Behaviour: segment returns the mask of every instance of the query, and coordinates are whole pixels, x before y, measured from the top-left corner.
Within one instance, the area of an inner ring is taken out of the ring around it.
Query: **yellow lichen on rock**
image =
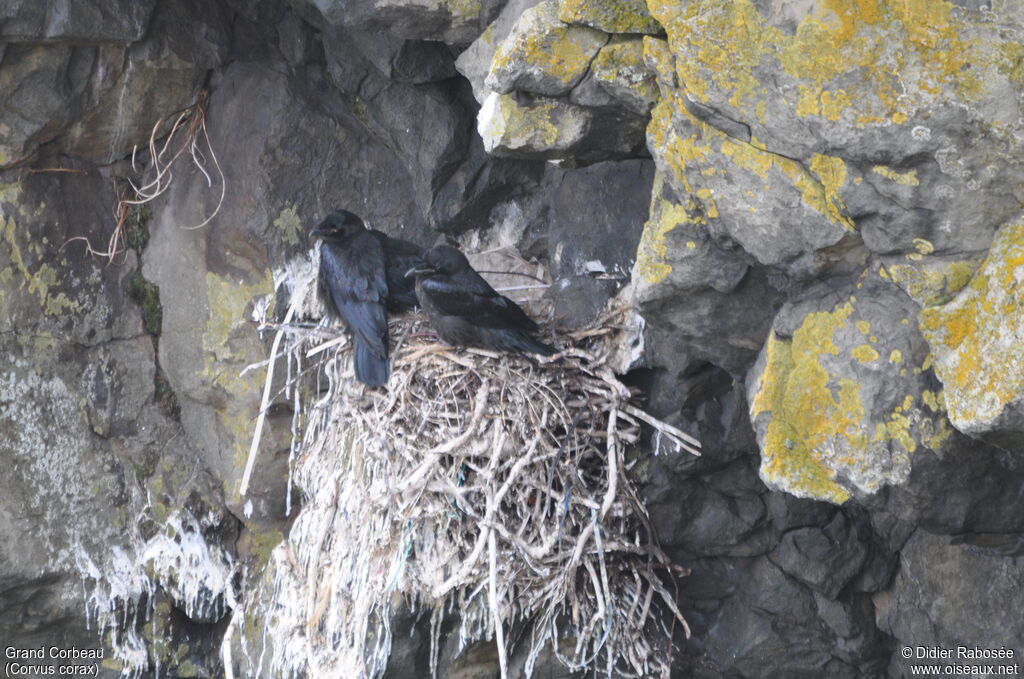
[[[808,4],[793,33],[771,26],[751,0],[696,0],[684,4],[670,0],[647,0],[652,15],[665,27],[680,77],[690,95],[700,102],[722,101],[755,119],[758,103],[777,96],[778,83],[761,81],[758,72],[775,68],[788,77],[799,92],[793,107],[799,116],[819,116],[833,122],[843,118],[857,126],[901,124],[920,107],[952,93],[964,100],[975,100],[985,93],[987,71],[995,71],[995,60],[986,58],[991,48],[971,33],[972,24],[957,16],[952,3],[942,0],[815,0]],[[1015,61],[1007,56],[998,65],[1013,74]]]
[[[283,240],[290,245],[298,245],[300,238],[300,233],[303,228],[294,204],[288,204],[280,213],[278,217],[273,221],[273,225],[280,233]]]
[[[644,0],[561,0],[559,14],[561,21],[572,24],[583,24],[610,33],[634,33],[649,34],[661,32],[660,26],[653,18],[648,10]]]
[[[893,264],[883,268],[880,272],[899,286],[916,302],[923,307],[945,304],[968,283],[980,264],[980,259],[969,259],[950,261],[928,257],[903,264]]]
[[[0,268],[0,275],[9,280],[19,275],[22,279],[20,286],[30,294],[36,296],[46,315],[55,316],[70,311],[74,312],[81,310],[81,305],[71,299],[63,292],[53,292],[53,288],[57,286],[59,282],[57,269],[45,263],[41,263],[36,271],[30,271],[17,238],[17,224],[13,216],[0,221],[2,240],[8,251],[9,266]]]
[[[839,421],[857,417],[863,411],[857,398],[856,384],[846,382],[840,390],[838,400],[834,399],[828,385],[829,375],[817,360],[816,352],[838,353],[838,348],[829,340],[819,348],[808,349],[805,332],[798,338],[795,334],[792,340],[784,340],[771,335],[765,348],[765,363],[751,407],[751,417],[770,416],[761,447],[762,454],[761,475],[768,483],[782,488],[795,495],[842,503],[849,499],[850,493],[835,480],[836,473],[823,463],[824,446],[830,445],[829,438],[846,434],[837,427]],[[821,324],[809,318],[809,327]]]
[[[547,150],[556,153],[568,149],[582,138],[587,128],[587,120],[585,111],[569,103],[554,99],[536,97],[520,101],[516,96],[491,93],[485,101],[478,115],[478,131],[488,152],[529,149],[539,152]]]
[[[981,433],[998,426],[1008,409],[1019,408],[1024,398],[1024,218],[1001,227],[981,267],[967,286],[950,303],[923,309],[919,316],[919,326],[935,357],[935,370],[944,386],[944,398],[953,424],[964,433]]]
[[[761,477],[770,485],[799,496],[842,502],[853,492],[874,493],[885,484],[902,482],[910,472],[911,455],[923,447],[940,448],[951,433],[939,396],[929,390],[929,376],[910,377],[901,366],[905,350],[914,351],[915,343],[904,338],[897,320],[873,298],[860,302],[852,296],[827,310],[808,312],[788,340],[773,334],[766,345],[750,386],[750,412],[761,447]],[[900,304],[898,293],[875,286],[874,291],[895,296],[892,302]],[[861,316],[870,313],[874,323]],[[918,338],[916,352],[922,348]],[[882,282],[875,278],[872,287]]]
[[[862,363],[870,363],[878,360],[880,356],[877,350],[869,344],[863,344],[851,350],[851,355],[857,360]]]
[[[591,65],[591,73],[595,81],[613,96],[631,106],[639,113],[646,113],[658,100],[660,93],[652,70],[645,61],[643,42],[636,39],[610,43],[601,49]]]
[[[675,76],[672,63],[676,61],[663,41],[646,38],[644,42],[645,57],[649,65],[657,72],[662,88],[662,101],[654,108],[648,130],[649,147],[657,150],[664,163],[670,168],[677,185],[692,193],[709,187],[697,185],[702,174],[709,175],[720,173],[716,168],[722,165],[731,165],[755,175],[762,181],[774,176],[793,186],[805,204],[830,221],[848,231],[855,230],[854,221],[844,214],[845,206],[839,193],[847,181],[847,170],[843,159],[822,154],[812,156],[807,170],[800,162],[771,152],[755,138],[746,143],[728,135],[694,116],[688,109],[682,91],[670,85]],[[677,132],[682,125],[692,132],[685,138]],[[751,196],[756,201],[757,193]]]
[[[715,137],[720,141],[720,152],[739,167],[749,171],[763,179],[767,179],[771,170],[778,170],[799,193],[802,201],[808,206],[829,220],[849,231],[855,230],[854,221],[842,213],[845,208],[839,194],[839,189],[846,180],[845,165],[841,159],[815,155],[811,162],[812,175],[797,161],[769,152],[755,138],[749,143],[740,142],[693,118],[702,128],[703,135]]]
[[[654,107],[647,131],[648,139],[662,151],[666,164],[672,173],[677,185],[681,186],[689,193],[696,191],[690,183],[689,176],[686,171],[688,167],[702,163],[712,152],[711,146],[695,132],[686,138],[679,137],[672,123],[672,106],[666,101],[662,101]]]
[[[472,19],[479,16],[483,8],[483,4],[482,0],[447,0],[447,5],[452,15],[457,18],[462,19]]]
[[[881,165],[875,165],[872,169],[873,172],[900,185],[909,186],[918,186],[919,182],[916,170],[911,170],[905,173],[901,173],[889,167]]]
[[[261,345],[252,335],[246,310],[256,297],[272,293],[274,288],[272,274],[268,271],[263,279],[251,284],[219,276],[212,272],[206,272],[208,319],[202,334],[203,364],[197,371],[205,383],[216,392],[223,389],[223,397],[214,397],[211,404],[218,423],[232,446],[233,458],[239,469],[244,465],[250,440],[252,422],[257,410],[263,379],[257,371],[240,374],[246,366],[260,357]],[[224,489],[237,498],[237,488]]]
[[[650,217],[644,225],[637,251],[635,267],[644,283],[651,285],[663,282],[673,270],[668,261],[668,246],[666,242],[666,235],[681,224],[702,224],[705,220],[695,205],[685,206],[661,198],[661,186],[663,182],[661,175],[656,175],[654,185],[650,210]],[[695,249],[695,245],[689,249]]]
[[[600,48],[607,42],[608,35],[588,27],[562,23],[558,18],[558,4],[552,0],[547,0],[525,11],[510,34],[494,53],[487,81],[488,86],[501,93],[507,93],[515,88],[547,95],[556,95],[566,92],[580,81]]]
[[[845,163],[841,158],[821,154],[817,154],[811,157],[809,166],[811,171],[820,185],[820,197],[816,188],[814,191],[814,197],[810,198],[805,195],[804,200],[810,204],[819,204],[822,200],[827,214],[833,222],[842,224],[850,231],[856,230],[853,221],[845,215],[845,205],[840,196],[840,191],[847,181],[847,171]]]

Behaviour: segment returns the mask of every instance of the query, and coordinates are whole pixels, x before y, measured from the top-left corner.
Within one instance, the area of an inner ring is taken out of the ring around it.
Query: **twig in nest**
[[[306,653],[281,659],[276,672],[314,677],[336,676],[339,666],[355,677],[378,677],[386,668],[390,634],[388,622],[397,593],[413,606],[458,612],[462,642],[491,638],[498,643],[501,674],[507,675],[508,632],[530,626],[530,635],[512,635],[529,643],[526,672],[530,672],[542,648],[549,646],[567,667],[592,669],[627,677],[667,676],[671,666],[672,619],[685,625],[668,585],[676,575],[672,563],[653,541],[653,531],[625,464],[624,446],[637,439],[643,422],[673,443],[695,449],[692,437],[651,417],[629,402],[630,393],[598,357],[608,355],[601,343],[619,341],[617,328],[584,333],[560,363],[539,365],[491,352],[457,352],[434,343],[416,315],[391,325],[403,346],[394,353],[387,391],[352,388],[351,345],[345,343],[324,347],[320,333],[279,324],[287,339],[286,354],[305,359],[316,346],[330,383],[327,394],[302,410],[307,414],[295,476],[306,497],[284,549],[293,549],[304,567],[274,573],[280,591],[301,592],[300,602],[275,601],[277,607],[308,606],[279,620],[297,620],[303,624],[272,623],[276,646],[303,642]]]

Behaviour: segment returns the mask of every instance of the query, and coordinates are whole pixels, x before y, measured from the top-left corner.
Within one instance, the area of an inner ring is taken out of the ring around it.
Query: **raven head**
[[[447,275],[452,275],[462,271],[473,270],[468,260],[462,252],[455,248],[447,245],[439,245],[426,251],[423,255],[424,264],[411,269],[406,275],[425,275],[441,273]]]
[[[346,210],[337,210],[332,212],[309,233],[313,238],[341,238],[350,236],[366,228],[362,219],[356,215]]]

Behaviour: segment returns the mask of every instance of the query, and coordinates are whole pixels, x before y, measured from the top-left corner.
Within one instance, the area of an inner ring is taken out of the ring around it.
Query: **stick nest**
[[[432,615],[432,670],[436,676],[439,629],[448,614],[457,613],[460,646],[483,639],[497,641],[502,676],[506,676],[511,637],[524,655],[527,677],[546,648],[568,668],[632,677],[669,676],[674,630],[690,631],[674,600],[674,577],[680,572],[660,550],[630,473],[629,453],[644,422],[677,446],[696,454],[697,441],[641,411],[607,364],[610,348],[622,339],[621,310],[586,330],[559,338],[565,357],[545,363],[478,350],[457,350],[440,343],[418,313],[391,322],[392,374],[386,390],[367,390],[353,380],[349,342],[335,330],[284,325],[288,374],[286,391],[296,407],[294,438],[295,480],[306,498],[289,537],[274,553],[278,610],[273,615],[274,635],[279,671],[317,676],[380,677],[386,666],[391,644],[390,615],[401,602]]]

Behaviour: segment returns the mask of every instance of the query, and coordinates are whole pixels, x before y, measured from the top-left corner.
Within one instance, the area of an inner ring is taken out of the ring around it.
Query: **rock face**
[[[478,130],[488,152],[500,156],[554,160],[574,165],[647,155],[642,136],[648,113],[644,97],[652,94],[643,84],[651,77],[647,67],[637,60],[612,61],[627,54],[620,48],[599,59],[601,54],[624,38],[590,27],[604,22],[554,0],[544,0],[523,10],[514,23],[500,17],[460,59],[457,68],[473,82],[475,96],[482,104],[478,117]],[[620,8],[607,10],[613,14],[629,11]],[[600,59],[601,68],[591,68]]]
[[[1021,559],[988,553],[956,545],[941,537],[920,532],[914,534],[901,551],[901,568],[890,591],[876,595],[877,616],[881,628],[896,638],[920,640],[920,645],[956,649],[961,646],[973,652],[977,649],[1014,649],[1014,659],[983,660],[984,654],[957,658],[943,663],[954,665],[1020,663],[1016,649],[1024,633],[1019,620],[1004,618],[1002,611],[1018,602],[1021,596]],[[894,658],[889,669],[893,677],[907,671],[909,661]],[[959,611],[965,607],[977,610],[977,615],[965,620],[959,619]]]
[[[855,493],[874,494],[882,485],[905,482],[912,466],[912,456],[923,448],[941,451],[951,431],[937,393],[941,391],[933,374],[926,369],[930,359],[924,340],[912,330],[916,306],[899,290],[877,276],[868,275],[845,291],[829,289],[827,299],[809,299],[781,308],[763,354],[750,373],[750,410],[762,451],[761,477],[769,484],[801,496],[842,502]]]
[[[1007,647],[1021,657],[1020,561],[1024,552],[1024,219],[1024,11],[1017,2],[763,0],[259,0],[15,1],[0,9],[0,354],[0,547],[0,637],[15,647],[108,647],[104,673],[171,671],[177,676],[223,676],[226,656],[239,676],[274,676],[259,633],[236,622],[271,599],[274,570],[293,566],[270,557],[300,499],[290,495],[291,404],[281,397],[272,406],[248,494],[239,488],[263,385],[262,371],[244,369],[266,359],[269,341],[255,333],[252,311],[286,300],[283,272],[307,266],[307,229],[332,208],[350,208],[376,228],[428,245],[450,238],[477,250],[512,246],[544,267],[555,283],[543,293],[555,327],[576,329],[598,315],[612,295],[634,304],[641,333],[623,368],[653,413],[701,438],[706,454],[695,460],[651,438],[639,446],[635,468],[663,548],[691,574],[680,581],[679,604],[695,633],[679,643],[677,674],[696,677],[876,677],[908,674],[903,647]],[[408,611],[395,620],[390,677],[430,671],[430,625]],[[494,676],[500,671],[493,644],[466,648],[453,636],[440,642],[438,676]],[[539,676],[569,676],[553,656],[536,660]],[[148,150],[150,137],[172,169],[160,178]],[[122,204],[134,185],[153,197],[142,206]],[[528,659],[512,654],[510,676],[522,676]]]
[[[967,285],[947,304],[927,307],[920,312],[920,326],[936,357],[936,372],[943,383],[945,399],[951,422],[962,432],[976,436],[991,435],[1020,450],[1020,437],[1024,432],[1024,329],[1021,312],[1024,301],[1024,222],[1019,217],[1000,228],[985,260]]]

